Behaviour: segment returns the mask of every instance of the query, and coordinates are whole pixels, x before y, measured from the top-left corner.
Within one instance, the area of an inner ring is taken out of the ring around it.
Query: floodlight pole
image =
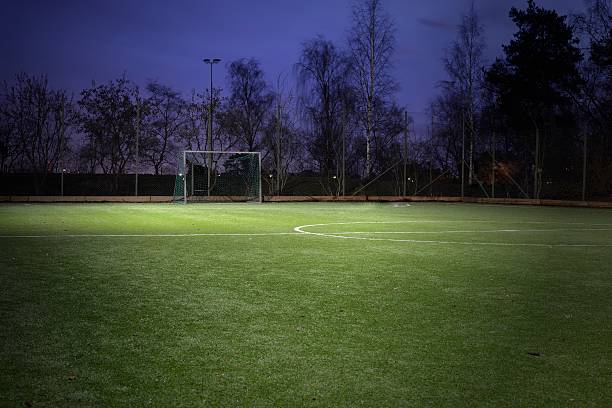
[[[430,196],[433,196],[433,174],[432,176],[433,157],[434,151],[433,153],[434,143],[434,113],[432,109],[431,120],[430,137],[430,141],[429,174],[430,184],[429,186]]]
[[[135,145],[135,159],[136,163],[135,170],[135,196],[138,196],[138,188],[139,166],[139,147],[140,125],[140,114],[141,116],[140,109],[141,109],[140,104],[140,99],[141,98],[137,97],[136,118],[135,134],[136,138]]]
[[[533,198],[538,200],[540,193],[540,180],[539,176],[540,166],[540,142],[539,129],[534,121],[535,129],[535,154],[534,177],[534,185]]]
[[[403,196],[406,197],[407,193],[407,166],[408,144],[408,112],[409,111],[405,110],[404,115],[404,145],[403,176]]]
[[[496,161],[495,157],[496,151],[496,137],[495,132],[492,132],[493,143],[492,150],[492,179],[491,183],[492,189],[491,194],[492,192],[492,198],[495,198],[495,185],[496,171],[495,173]]]
[[[194,194],[195,189],[194,180],[194,166],[193,159],[190,163],[190,178],[191,190],[193,196]]]
[[[583,169],[582,174],[582,201],[585,201],[586,197],[586,192],[587,170],[587,133],[584,129],[582,130],[583,134]]]
[[[276,182],[276,194],[280,196],[281,184],[281,177],[282,167],[281,158],[282,160],[281,153],[281,147],[282,129],[281,118],[282,116],[281,111],[280,92],[278,93],[277,108],[277,141],[276,139],[277,144],[276,149],[277,147],[277,156],[276,163],[277,167]]]
[[[343,121],[342,128],[342,165],[341,184],[342,196],[346,196],[346,133],[347,121],[346,106],[343,105],[343,112],[342,117]]]
[[[259,202],[262,203],[263,201],[262,186],[261,163],[261,152],[257,152],[259,167],[259,171],[260,175],[259,180]]]
[[[63,167],[65,166],[64,159],[65,142],[64,135],[65,129],[64,124],[65,104],[64,97],[62,94],[61,99],[62,104],[60,112],[60,157],[59,162],[60,160],[62,166],[61,179],[61,196],[64,196],[64,174],[66,170]]]
[[[182,175],[183,179],[184,197],[184,204],[187,204],[187,189],[186,170],[186,153],[184,150],[183,155],[183,171]]]
[[[464,198],[464,175],[465,153],[465,116],[463,110],[462,112],[462,141],[461,162],[461,195],[462,201]]]
[[[210,90],[209,113],[208,129],[207,140],[207,150],[213,151],[214,149],[212,145],[212,125],[213,117],[212,113],[213,97],[213,65],[220,62],[222,60],[218,58],[213,58],[211,59],[207,58],[203,60],[203,62],[210,65]],[[207,170],[207,177],[208,181],[207,190],[208,196],[210,196],[211,182],[212,155],[210,153],[208,157]]]

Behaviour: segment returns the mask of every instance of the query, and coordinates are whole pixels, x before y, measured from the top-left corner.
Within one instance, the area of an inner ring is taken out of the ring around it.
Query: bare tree
[[[0,173],[5,173],[12,172],[21,155],[21,151],[19,148],[19,143],[17,135],[17,120],[12,114],[13,108],[9,101],[9,96],[10,88],[5,81],[3,87],[3,91],[0,95]]]
[[[264,133],[264,143],[266,150],[264,162],[264,166],[268,167],[271,173],[272,177],[265,178],[271,189],[277,194],[281,194],[288,180],[289,174],[291,170],[296,170],[296,166],[300,158],[303,146],[300,136],[301,136],[294,120],[296,104],[295,98],[291,90],[286,90],[286,76],[280,75],[278,76],[274,95],[274,105],[275,111],[273,116],[269,120]]]
[[[588,181],[590,193],[603,194],[610,190],[610,175],[612,175],[612,165],[609,159],[612,149],[612,0],[585,0],[586,13],[573,16],[573,23],[589,51],[589,58],[582,61],[581,67],[581,76],[583,81],[579,94],[575,99],[580,112],[581,133],[583,140],[582,152],[583,156],[583,188],[582,195],[584,200]]]
[[[591,58],[584,60],[581,69],[584,83],[581,89],[582,93],[578,100],[579,106],[590,120],[592,126],[599,134],[604,135],[611,130],[612,94],[612,2],[608,0],[586,0],[586,13],[573,16],[573,22],[579,33],[586,37]]]
[[[464,167],[462,164],[463,121],[463,110],[464,104],[463,97],[454,86],[444,86],[440,95],[438,95],[431,105],[431,111],[434,116],[434,120],[437,125],[434,130],[433,136],[435,143],[441,147],[439,151],[443,156],[438,158],[444,169],[453,168],[453,174],[459,175]]]
[[[191,150],[205,150],[206,136],[205,132],[207,128],[206,123],[206,114],[203,110],[204,105],[199,94],[194,90],[192,90],[190,99],[186,102],[186,106],[184,112],[184,126],[181,130],[180,138],[182,147]]]
[[[90,165],[90,171],[94,172],[99,168],[106,174],[121,174],[125,172],[126,167],[133,155],[135,148],[135,136],[134,127],[137,108],[134,99],[138,93],[137,88],[134,84],[125,78],[120,78],[102,85],[83,90],[79,104],[81,108],[80,123],[82,132],[87,138],[88,142],[84,147],[85,151],[91,156]]]
[[[156,175],[162,174],[164,165],[169,164],[171,153],[175,151],[177,140],[183,129],[186,117],[186,103],[181,97],[179,93],[166,86],[151,81],[147,86],[147,90],[150,95],[145,102],[148,115],[146,116],[147,120],[146,131],[147,136],[143,145],[143,154],[147,162],[152,165]]]
[[[381,0],[358,0],[353,4],[352,15],[352,24],[348,41],[350,50],[354,85],[357,91],[361,121],[364,127],[366,143],[365,177],[369,177],[372,171],[373,158],[372,147],[375,136],[376,125],[375,121],[377,116],[376,112],[377,104],[384,104],[397,88],[397,84],[391,77],[392,60],[395,42],[394,26],[392,20],[383,9]]]
[[[228,101],[228,114],[232,116],[235,131],[248,151],[254,151],[258,147],[261,137],[261,132],[265,124],[265,120],[270,110],[274,96],[269,90],[264,78],[264,73],[255,59],[240,59],[230,63],[228,67],[228,81],[230,85],[230,95]]]
[[[483,55],[485,46],[484,37],[484,29],[473,3],[468,11],[464,16],[458,28],[457,38],[453,43],[444,61],[445,68],[457,93],[461,96],[463,102],[462,110],[467,132],[468,152],[468,183],[472,184],[474,180],[474,145],[476,137],[476,112],[478,108],[480,91],[482,86],[484,62]]]
[[[298,78],[301,108],[310,137],[308,148],[311,158],[317,163],[319,173],[324,176],[328,187],[334,184],[330,180],[337,179],[340,168],[340,159],[342,136],[342,117],[350,70],[350,66],[347,56],[336,48],[333,43],[318,37],[304,44],[301,57],[295,67]]]
[[[404,128],[404,113],[402,109],[394,103],[388,105],[384,104],[376,109],[379,116],[377,120],[377,138],[376,136],[373,152],[373,162],[374,168],[378,167],[381,172],[387,169],[383,167],[391,165],[401,158],[400,137]]]
[[[14,84],[9,87],[5,85],[2,113],[4,125],[3,130],[6,134],[2,141],[3,156],[3,160],[11,160],[11,165],[16,164],[22,170],[30,171],[37,175],[35,188],[37,193],[44,182],[47,174],[58,170],[68,143],[68,135],[67,130],[72,123],[73,111],[65,91],[50,90],[46,76],[38,77],[18,74]]]

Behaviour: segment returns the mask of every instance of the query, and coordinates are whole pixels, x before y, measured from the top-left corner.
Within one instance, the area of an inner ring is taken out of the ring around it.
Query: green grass
[[[612,210],[467,205],[419,204],[401,208],[388,204],[325,204],[201,205],[0,205],[0,346],[0,406],[348,406],[474,406],[485,407],[548,406],[612,406],[612,245]],[[303,230],[323,235],[294,233],[295,226],[360,221],[380,223],[309,226]],[[168,234],[279,233],[287,235],[150,236]],[[110,234],[140,234],[146,236],[118,237]]]

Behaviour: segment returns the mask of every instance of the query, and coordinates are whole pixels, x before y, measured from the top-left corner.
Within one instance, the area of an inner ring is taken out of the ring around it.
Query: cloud
[[[427,27],[438,29],[455,31],[455,24],[451,24],[444,21],[435,20],[426,18],[419,18],[418,21],[421,24]]]

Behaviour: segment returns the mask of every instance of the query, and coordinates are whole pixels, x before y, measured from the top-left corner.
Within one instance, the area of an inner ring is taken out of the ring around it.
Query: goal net
[[[193,202],[262,202],[261,175],[261,158],[259,152],[205,151],[183,151],[178,161],[178,169],[175,184],[173,201],[182,203]]]

